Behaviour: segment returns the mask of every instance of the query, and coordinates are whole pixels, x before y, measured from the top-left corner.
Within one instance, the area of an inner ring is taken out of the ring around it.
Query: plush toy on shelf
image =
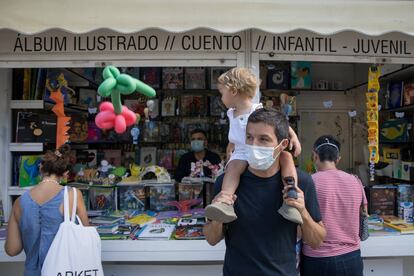
[[[111,97],[112,102],[103,102],[99,107],[99,112],[95,118],[95,122],[98,127],[105,130],[114,128],[117,133],[121,134],[125,132],[127,127],[135,124],[137,118],[135,113],[130,110],[125,106],[121,104],[121,95],[128,95],[132,94],[136,91],[148,97],[155,97],[156,93],[153,88],[138,80],[126,74],[121,73],[115,66],[107,66],[103,72],[103,76],[104,80],[99,87],[98,90],[99,95],[103,97]]]

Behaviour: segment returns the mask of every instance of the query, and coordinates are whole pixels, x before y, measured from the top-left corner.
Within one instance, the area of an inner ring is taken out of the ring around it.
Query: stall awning
[[[414,35],[414,1],[353,1],[315,0],[311,1],[281,0],[156,0],[145,1],[131,0],[39,0],[35,1],[19,0],[2,0],[0,4],[0,29],[9,29],[28,34],[33,34],[56,28],[76,33],[83,33],[103,28],[108,28],[123,33],[137,32],[150,28],[157,28],[172,32],[182,32],[202,27],[228,33],[249,29],[257,29],[274,33],[282,33],[299,29],[303,29],[322,34],[331,34],[346,30],[351,30],[370,35],[377,35],[396,31]]]

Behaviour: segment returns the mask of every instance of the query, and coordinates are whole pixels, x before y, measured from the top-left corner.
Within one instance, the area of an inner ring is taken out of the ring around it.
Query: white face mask
[[[274,157],[274,152],[277,148],[281,146],[282,142],[278,146],[274,147],[266,147],[250,145],[246,145],[247,147],[247,160],[249,164],[250,167],[257,170],[266,170],[273,165],[273,164],[280,154],[281,152],[280,150]]]

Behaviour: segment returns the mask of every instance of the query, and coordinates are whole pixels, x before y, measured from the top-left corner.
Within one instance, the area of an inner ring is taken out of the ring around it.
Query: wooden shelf
[[[43,143],[9,143],[9,151],[14,152],[43,152]]]
[[[10,103],[10,108],[13,109],[42,109],[44,108],[44,104],[43,100],[12,100]]]

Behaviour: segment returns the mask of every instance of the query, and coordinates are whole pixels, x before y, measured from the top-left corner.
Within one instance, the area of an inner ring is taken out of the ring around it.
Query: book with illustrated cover
[[[60,90],[63,96],[65,105],[71,103],[75,93],[74,92],[69,86],[64,73],[63,71],[64,70],[52,68],[54,69],[48,69],[47,72],[45,87],[43,98],[46,102],[50,102],[54,103],[54,102],[50,97],[50,93],[55,91],[60,88]]]
[[[19,186],[22,187],[26,187],[33,186],[37,184],[41,181],[40,169],[39,166],[41,162],[42,156],[43,155],[23,155],[20,157],[19,174]]]
[[[147,122],[144,122],[144,126],[142,129],[142,140],[146,142],[159,142],[160,140],[160,122],[156,121],[151,121]]]
[[[159,150],[158,151],[158,165],[167,169],[168,170],[173,169],[173,151],[171,150],[165,149],[161,149]]]
[[[140,233],[138,237],[138,239],[147,240],[168,240],[171,236],[174,231],[175,227],[175,225],[171,224],[159,223],[155,223],[157,224],[150,224],[145,226]]]
[[[90,202],[91,210],[101,210],[112,211],[116,210],[115,194],[115,190],[113,187],[91,186],[89,190],[89,198]]]
[[[183,183],[178,183],[178,195],[179,201],[191,200],[194,199],[203,198],[202,192],[203,188],[203,182],[187,183],[181,182]],[[201,208],[203,203],[200,203]]]
[[[211,96],[210,99],[210,115],[213,116],[221,116],[221,115],[223,111],[225,115],[226,113],[226,108],[222,102],[221,100],[221,96]]]
[[[56,116],[53,114],[40,113],[30,112],[18,112],[17,116],[16,137],[16,142],[21,143],[29,142],[52,143],[56,142]]]
[[[162,100],[161,107],[161,115],[164,117],[171,116],[175,116],[176,106],[176,99],[173,97],[167,97]]]
[[[89,143],[93,143],[100,142],[101,140],[101,135],[102,131],[96,126],[95,121],[89,121],[87,122],[88,126],[88,130],[87,141]]]
[[[177,227],[174,234],[174,238],[178,240],[194,240],[205,239],[205,237],[203,231],[203,226],[201,225],[192,225],[188,226],[177,226]]]
[[[184,89],[183,88],[183,68],[181,67],[164,67],[162,73],[163,77],[162,78],[162,84],[163,82],[162,88],[168,90]]]
[[[170,141],[170,127],[171,123],[160,123],[160,136],[162,141]]]
[[[143,185],[131,185],[127,186],[120,186],[117,188],[118,192],[119,202],[119,206],[120,210],[138,210],[143,211],[145,208],[146,195],[145,192],[145,186]]]
[[[104,159],[108,161],[110,165],[114,166],[116,167],[121,166],[121,162],[122,156],[121,150],[115,149],[105,149],[104,152]]]
[[[97,228],[97,232],[100,234],[109,234],[116,233],[118,229],[119,225],[120,224],[114,223],[116,224],[102,225],[98,226]]]
[[[72,115],[70,120],[69,139],[71,143],[82,143],[87,141],[88,137],[88,124],[87,117],[82,115]]]
[[[96,108],[97,106],[97,94],[96,90],[81,88],[79,90],[79,94],[78,105],[83,107],[90,108]]]
[[[291,88],[294,89],[310,89],[311,87],[311,62],[299,61],[292,61],[291,64]]]
[[[147,166],[156,165],[156,154],[157,148],[155,147],[141,147],[140,150],[140,166],[147,167]]]
[[[93,224],[112,225],[121,221],[122,219],[122,217],[110,216],[98,216],[96,217],[95,217],[90,220],[92,224]]]
[[[147,215],[149,214],[143,213],[142,213],[126,221],[127,224],[129,225],[142,227],[148,224],[150,224],[156,221],[156,217],[152,216]]]
[[[401,234],[414,234],[414,226],[413,224],[405,223],[392,223],[384,222],[384,226],[385,225],[392,228],[397,230],[400,231]]]
[[[159,89],[161,87],[160,82],[161,84],[161,68],[155,67],[141,67],[140,70],[140,80],[155,89]]]
[[[173,206],[171,206],[167,205],[168,202],[174,201],[176,200],[175,193],[175,187],[173,183],[162,184],[158,183],[154,184],[148,185],[149,197],[149,204],[150,208],[148,209],[155,211],[163,211],[174,210],[177,209]]]
[[[397,108],[401,107],[403,102],[403,94],[404,84],[401,80],[400,82],[390,82],[388,85],[388,96],[387,107],[388,109]]]
[[[136,152],[132,151],[127,151],[129,152],[123,152],[122,157],[122,166],[124,166],[126,168],[130,168],[130,165],[136,164],[139,161],[137,160],[136,159]]]
[[[290,79],[290,77],[289,64],[270,64],[268,65],[267,78],[267,88],[270,89],[275,89],[284,90],[289,89]]]
[[[206,103],[207,98],[203,96],[197,95],[185,95],[181,96],[181,103],[180,114],[186,116],[195,116],[199,115],[204,116],[207,114],[207,101]]]
[[[139,98],[137,99],[125,99],[124,101],[124,105],[127,106],[132,112],[140,114],[143,118],[144,116],[144,110],[146,107],[146,102],[143,98]]]
[[[404,86],[404,105],[413,105],[414,103],[414,83],[412,82],[410,83],[406,83]]]
[[[206,89],[206,71],[204,67],[200,67],[192,68],[191,67],[185,69],[185,89]]]

